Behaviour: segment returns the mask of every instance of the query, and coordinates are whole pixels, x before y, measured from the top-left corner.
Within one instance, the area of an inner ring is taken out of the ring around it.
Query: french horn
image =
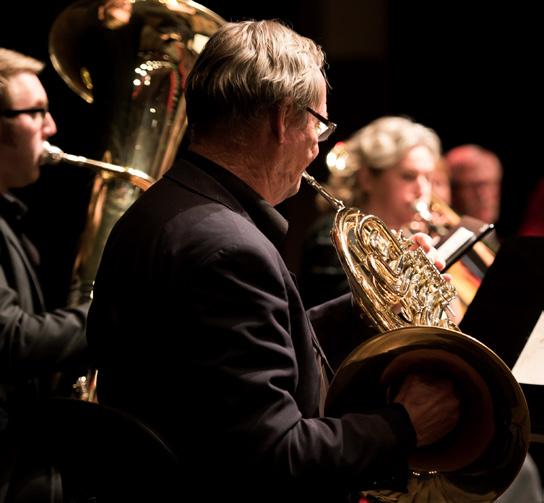
[[[461,417],[455,430],[433,445],[416,449],[409,460],[410,474],[407,493],[398,493],[382,490],[371,490],[364,492],[380,501],[418,502],[474,502],[493,501],[508,488],[520,469],[527,454],[530,434],[529,410],[521,388],[507,366],[493,351],[477,340],[462,332],[450,319],[448,308],[456,292],[419,248],[413,250],[413,242],[388,229],[380,219],[353,207],[347,207],[306,172],[302,176],[336,211],[331,237],[341,263],[348,278],[354,301],[379,333],[356,348],[339,367],[330,385],[325,406],[326,413],[333,415],[369,411],[387,403],[390,390],[395,388],[408,373],[422,371],[451,378],[461,397]]]

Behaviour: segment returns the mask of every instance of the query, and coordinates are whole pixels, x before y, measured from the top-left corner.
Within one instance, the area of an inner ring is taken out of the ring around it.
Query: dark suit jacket
[[[141,196],[119,221],[110,235],[97,277],[88,323],[88,341],[99,368],[99,401],[133,412],[157,430],[182,457],[186,476],[182,483],[201,501],[344,501],[346,491],[392,471],[397,463],[403,471],[407,450],[413,446],[414,434],[404,409],[398,405],[372,414],[349,414],[341,418],[318,417],[320,372],[316,359],[315,335],[294,280],[275,245],[282,217],[234,176],[199,157],[188,154],[191,161],[181,160],[158,182]],[[336,339],[355,326],[349,295],[311,312],[319,327],[331,326],[327,314],[336,314]]]
[[[41,384],[50,386],[53,372],[81,359],[86,348],[86,342],[84,334],[87,304],[73,309],[60,309],[46,313],[40,286],[34,268],[32,257],[33,249],[24,236],[15,228],[19,219],[18,208],[20,204],[16,199],[8,195],[0,196],[0,402],[0,432],[6,427],[8,413],[23,409],[34,402],[42,394]]]

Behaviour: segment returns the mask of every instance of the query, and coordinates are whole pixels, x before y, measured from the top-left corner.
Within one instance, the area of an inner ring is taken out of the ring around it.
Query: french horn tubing
[[[419,217],[426,227],[424,231],[432,237],[439,252],[444,254],[446,261],[446,269],[457,292],[457,297],[454,308],[458,320],[462,319],[468,307],[474,298],[480,285],[482,277],[495,259],[495,251],[488,246],[483,240],[479,240],[463,250],[464,242],[473,240],[477,234],[493,229],[493,225],[474,219],[463,217],[456,212],[443,200],[433,193],[429,204],[423,200],[415,202],[414,209]],[[463,256],[470,248],[472,257],[468,259],[470,263],[476,259],[478,267],[466,267]],[[452,262],[449,258],[458,252],[460,252]]]
[[[488,347],[460,330],[450,319],[447,308],[455,295],[455,288],[448,283],[420,249],[414,250],[411,241],[388,229],[380,219],[353,207],[347,207],[305,171],[302,177],[337,210],[330,236],[349,281],[354,301],[379,332],[376,336],[360,344],[340,365],[330,385],[325,405],[326,413],[333,415],[372,410],[387,403],[389,389],[398,385],[408,373],[421,371],[447,376],[452,379],[461,397],[461,417],[455,430],[433,445],[416,449],[409,461],[410,474],[407,494],[395,494],[380,489],[364,492],[382,501],[407,501],[452,502],[493,501],[508,488],[520,469],[527,453],[530,433],[529,410],[520,386],[504,362]]]

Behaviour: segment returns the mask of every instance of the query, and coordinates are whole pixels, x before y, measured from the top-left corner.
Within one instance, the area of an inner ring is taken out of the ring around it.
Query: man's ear
[[[286,138],[286,133],[289,123],[292,105],[285,100],[282,100],[273,107],[270,111],[270,127],[273,134],[280,144],[284,143]]]

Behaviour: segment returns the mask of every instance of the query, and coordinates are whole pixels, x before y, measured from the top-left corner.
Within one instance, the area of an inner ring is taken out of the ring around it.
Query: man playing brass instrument
[[[22,219],[26,208],[8,191],[28,185],[37,180],[44,141],[56,133],[56,125],[48,109],[47,95],[37,75],[44,68],[41,62],[11,50],[0,48],[0,359],[0,502],[7,487],[5,480],[7,473],[2,471],[10,462],[11,449],[19,424],[38,399],[46,397],[51,391],[52,377],[55,372],[83,363],[86,347],[84,331],[88,303],[75,307],[47,311],[35,270],[38,260],[37,251],[23,233]],[[12,496],[16,496],[16,489],[11,486]],[[28,482],[20,482],[24,487]]]
[[[186,96],[191,142],[168,173],[141,196],[120,219],[110,234],[97,276],[88,324],[88,341],[100,377],[98,401],[133,413],[157,431],[180,456],[184,467],[179,482],[202,503],[220,500],[239,502],[346,502],[364,486],[403,487],[407,476],[407,457],[416,446],[433,443],[449,432],[457,422],[459,402],[448,379],[429,381],[418,375],[407,377],[392,403],[374,411],[327,418],[320,407],[326,388],[327,357],[337,362],[362,340],[363,324],[352,307],[350,294],[306,312],[292,275],[277,250],[288,225],[273,207],[298,192],[303,172],[318,154],[319,145],[336,127],[327,117],[327,82],[323,73],[324,55],[316,44],[276,21],[249,21],[225,24],[209,40],[188,78]],[[424,235],[416,238],[432,256],[435,252]]]

